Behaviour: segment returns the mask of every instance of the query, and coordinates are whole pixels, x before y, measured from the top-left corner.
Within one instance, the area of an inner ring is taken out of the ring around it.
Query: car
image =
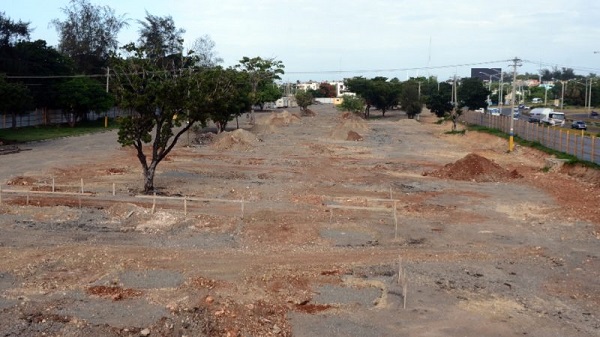
[[[590,117],[594,118],[598,118],[599,114],[598,112],[594,111],[593,110],[590,114]]]
[[[490,108],[489,110],[488,108],[488,113],[494,116],[500,116],[501,112],[500,114],[500,109],[496,108]]]
[[[571,125],[571,128],[574,129],[583,130],[587,130],[587,127],[584,121],[583,121],[577,120],[579,121],[573,121]]]
[[[485,111],[485,109],[484,108],[480,108],[475,110],[477,112],[484,113]]]

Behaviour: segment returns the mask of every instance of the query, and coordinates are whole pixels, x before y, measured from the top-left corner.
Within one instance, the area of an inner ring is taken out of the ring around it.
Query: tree
[[[312,94],[306,91],[301,90],[296,93],[295,96],[296,101],[299,107],[301,108],[302,112],[306,112],[308,106],[312,104],[313,102],[313,98]]]
[[[127,20],[122,16],[117,16],[112,8],[105,6],[94,6],[86,0],[71,0],[69,7],[62,8],[62,12],[67,16],[65,20],[54,19],[51,23],[56,29],[59,35],[59,50],[73,59],[79,72],[91,74],[100,72],[107,64],[110,54],[118,49],[118,41],[117,37],[122,28],[128,25]]]
[[[400,104],[406,113],[409,119],[411,119],[421,112],[422,108],[422,103],[419,97],[418,83],[410,82],[405,82],[402,88],[400,99]]]
[[[369,118],[371,105],[382,111],[382,115],[385,116],[385,112],[398,104],[401,90],[400,82],[396,79],[388,81],[386,77],[376,77],[372,79],[366,79],[362,77],[355,77],[344,81],[349,90],[361,96],[366,101],[365,118]]]
[[[364,111],[364,117],[368,119],[370,112],[370,108],[372,103],[371,99],[372,99],[373,86],[371,81],[361,76],[357,77],[350,78],[345,80],[345,85],[348,89],[350,91],[360,96],[363,100],[365,104]]]
[[[255,105],[258,105],[260,110],[264,110],[264,104],[267,102],[273,102],[277,100],[282,97],[282,92],[275,82],[271,81],[272,82],[265,82],[260,85],[256,93]],[[249,107],[252,108],[252,106]]]
[[[70,126],[74,127],[77,122],[86,119],[88,111],[102,112],[107,110],[113,106],[113,98],[98,81],[85,77],[76,77],[58,85],[58,101]]]
[[[0,63],[0,71],[15,76],[19,76],[26,77],[18,80],[28,87],[30,93],[33,98],[33,106],[42,109],[42,116],[48,116],[46,113],[48,109],[57,108],[59,107],[57,95],[57,85],[65,80],[62,76],[69,76],[74,74],[73,65],[72,60],[52,47],[47,46],[46,41],[40,40],[31,42],[27,41],[19,42],[0,56],[3,62]]]
[[[344,95],[342,97],[342,104],[338,105],[338,109],[344,111],[349,111],[355,114],[359,115],[364,113],[365,109],[365,104],[364,99],[358,96]]]
[[[441,118],[446,117],[452,111],[453,107],[452,103],[450,101],[450,96],[439,93],[435,93],[430,95],[427,100],[426,107],[438,117]]]
[[[17,115],[23,113],[32,108],[33,104],[33,100],[27,87],[21,83],[10,83],[5,80],[4,76],[0,76],[0,98],[0,110],[4,116],[10,114],[12,118],[12,128],[16,128],[16,119]]]
[[[475,110],[481,108],[487,108],[487,98],[490,92],[483,84],[482,80],[479,78],[471,78],[470,77],[461,79],[460,84],[458,87],[457,95],[459,104],[458,103],[459,108],[468,107],[469,110]]]
[[[31,29],[29,27],[30,23],[21,21],[15,22],[12,19],[8,18],[4,12],[0,12],[0,48],[11,46],[21,41],[28,41],[30,37],[30,33]]]
[[[219,57],[215,50],[215,42],[208,35],[204,35],[195,40],[192,44],[191,49],[198,60],[196,66],[203,67],[213,67],[223,63],[223,59]]]
[[[224,92],[219,97],[219,103],[213,102],[216,108],[210,111],[210,119],[214,122],[217,127],[217,133],[220,133],[226,129],[228,122],[236,118],[249,109],[251,105],[250,98],[250,93],[251,89],[246,73],[241,72],[233,68],[229,68],[223,71],[223,83],[219,88]],[[194,97],[198,100],[198,104],[203,104],[203,98]],[[213,71],[220,71],[220,68],[214,67]],[[210,96],[206,98],[210,101]]]
[[[136,150],[138,159],[142,165],[144,180],[144,193],[154,192],[154,176],[158,165],[170,152],[183,134],[198,122],[204,127],[208,119],[212,117],[218,120],[216,116],[221,109],[232,111],[231,105],[227,105],[232,94],[233,77],[219,67],[211,68],[191,68],[187,65],[198,63],[191,57],[187,56],[176,62],[164,62],[163,58],[146,58],[146,49],[129,44],[125,50],[132,55],[124,59],[114,59],[111,67],[116,75],[112,84],[120,107],[134,111],[131,116],[123,118],[120,126],[118,142],[124,146],[133,146]],[[145,144],[151,144],[148,154]]]
[[[180,28],[176,28],[174,21],[171,16],[160,17],[152,15],[146,12],[145,21],[137,20],[141,26],[140,31],[139,48],[143,49],[148,58],[165,61],[169,55],[181,55],[183,50],[183,40],[182,36],[186,31]],[[197,58],[196,61],[201,62]]]
[[[320,97],[330,98],[334,98],[337,97],[337,88],[333,85],[330,84],[326,82],[322,82],[324,83],[320,83],[319,88]]]
[[[274,81],[281,79],[279,75],[284,74],[284,66],[281,61],[273,59],[263,59],[260,57],[248,58],[250,57],[243,57],[238,66],[241,70],[247,72],[251,88],[250,98],[252,105],[260,105],[262,110],[263,104],[269,100],[265,100],[265,95],[259,94],[259,90],[264,89],[270,90]],[[251,108],[251,123],[254,123],[254,110]]]

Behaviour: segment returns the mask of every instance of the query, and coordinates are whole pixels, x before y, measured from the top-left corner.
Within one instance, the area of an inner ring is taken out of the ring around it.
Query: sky
[[[285,65],[284,82],[306,81],[332,81],[357,76],[372,77],[381,76],[403,80],[418,76],[437,76],[440,81],[456,76],[469,77],[471,68],[501,68],[506,72],[512,71],[512,58],[522,59],[518,73],[539,73],[540,69],[572,67],[577,75],[600,74],[600,1],[584,0],[506,0],[500,1],[478,0],[304,0],[300,1],[278,0],[88,0],[95,5],[106,5],[129,20],[129,27],[124,28],[119,35],[120,45],[136,41],[139,35],[139,20],[144,20],[146,12],[156,16],[171,16],[177,27],[185,29],[184,45],[189,48],[194,40],[207,34],[215,43],[215,51],[224,61],[223,66],[232,66],[245,56],[278,59]],[[52,46],[58,45],[58,33],[49,23],[54,19],[64,20],[66,16],[62,10],[69,5],[69,0],[1,0],[3,13],[12,20],[30,22],[32,40],[42,39]]]

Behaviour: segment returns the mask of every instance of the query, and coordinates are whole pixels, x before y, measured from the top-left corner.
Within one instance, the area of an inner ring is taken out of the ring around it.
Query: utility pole
[[[511,104],[510,122],[509,143],[509,152],[512,152],[514,149],[514,110],[515,106],[516,86],[516,82],[517,66],[521,66],[521,60],[516,57],[512,60],[513,62],[513,81],[512,85]]]

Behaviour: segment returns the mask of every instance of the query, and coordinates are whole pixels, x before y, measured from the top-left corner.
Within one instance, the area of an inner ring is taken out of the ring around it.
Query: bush
[[[356,114],[361,114],[364,112],[364,108],[365,104],[363,99],[357,96],[344,95],[343,97],[342,95],[342,102],[339,106],[338,104],[338,109],[342,111],[349,111]]]

